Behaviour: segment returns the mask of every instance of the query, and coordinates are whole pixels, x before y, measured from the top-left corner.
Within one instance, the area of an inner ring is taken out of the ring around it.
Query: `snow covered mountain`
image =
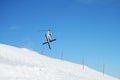
[[[63,61],[55,59],[50,58],[39,54],[36,52],[26,49],[22,48],[18,48],[2,44],[0,44],[0,80],[119,80],[119,79],[106,75],[103,76],[102,73],[101,73],[90,68],[86,66],[84,70],[82,69],[82,65],[78,64],[70,63],[72,62]]]

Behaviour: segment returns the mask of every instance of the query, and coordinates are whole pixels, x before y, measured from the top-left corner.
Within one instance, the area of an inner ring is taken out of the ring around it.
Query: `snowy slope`
[[[112,76],[104,75],[103,77],[102,73],[99,72],[89,68],[90,67],[85,66],[85,68],[86,69],[82,70],[82,66],[78,64],[71,63],[66,61],[62,61],[60,60],[54,59],[41,55],[36,52],[26,49],[22,48],[18,48],[2,44],[0,44],[0,80],[119,80],[119,79],[111,77]]]

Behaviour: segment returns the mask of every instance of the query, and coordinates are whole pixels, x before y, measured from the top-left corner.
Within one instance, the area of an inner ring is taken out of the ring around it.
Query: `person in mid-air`
[[[56,39],[52,39],[52,33],[49,28],[48,31],[45,35],[47,42],[42,43],[42,45],[47,44],[48,44],[49,48],[50,50],[51,48],[50,43],[54,41],[56,41]]]
[[[51,33],[50,29],[48,29],[47,36],[48,42],[51,42],[52,38],[51,35],[52,37],[52,31]]]

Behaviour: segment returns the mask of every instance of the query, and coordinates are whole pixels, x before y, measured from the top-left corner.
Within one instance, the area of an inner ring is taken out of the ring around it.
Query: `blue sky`
[[[1,0],[0,3],[0,43],[2,44],[6,44],[18,47],[23,47],[34,50],[40,53],[44,47],[44,54],[51,57],[59,58],[61,53],[65,54],[64,55],[64,60],[65,60],[81,64],[82,62],[82,57],[84,57],[85,64],[90,67],[102,72],[102,65],[105,64],[105,73],[117,77],[119,77],[120,73],[120,1],[118,0]],[[58,40],[55,42],[51,43],[52,50],[49,50],[47,45],[42,46],[41,44],[46,41],[45,40],[44,35],[48,29],[51,29],[53,33],[53,38],[55,38]]]

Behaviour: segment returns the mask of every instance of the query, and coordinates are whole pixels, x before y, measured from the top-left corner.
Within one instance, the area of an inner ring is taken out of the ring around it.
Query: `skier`
[[[52,40],[52,36],[51,38],[52,34],[52,31],[51,33],[50,29],[48,29],[47,36],[48,42],[51,42]]]
[[[52,39],[52,32],[50,30],[49,28],[47,34],[45,34],[46,40],[47,42],[42,43],[42,45],[49,43],[48,44],[50,50],[51,48],[50,43],[56,40],[57,39]]]

